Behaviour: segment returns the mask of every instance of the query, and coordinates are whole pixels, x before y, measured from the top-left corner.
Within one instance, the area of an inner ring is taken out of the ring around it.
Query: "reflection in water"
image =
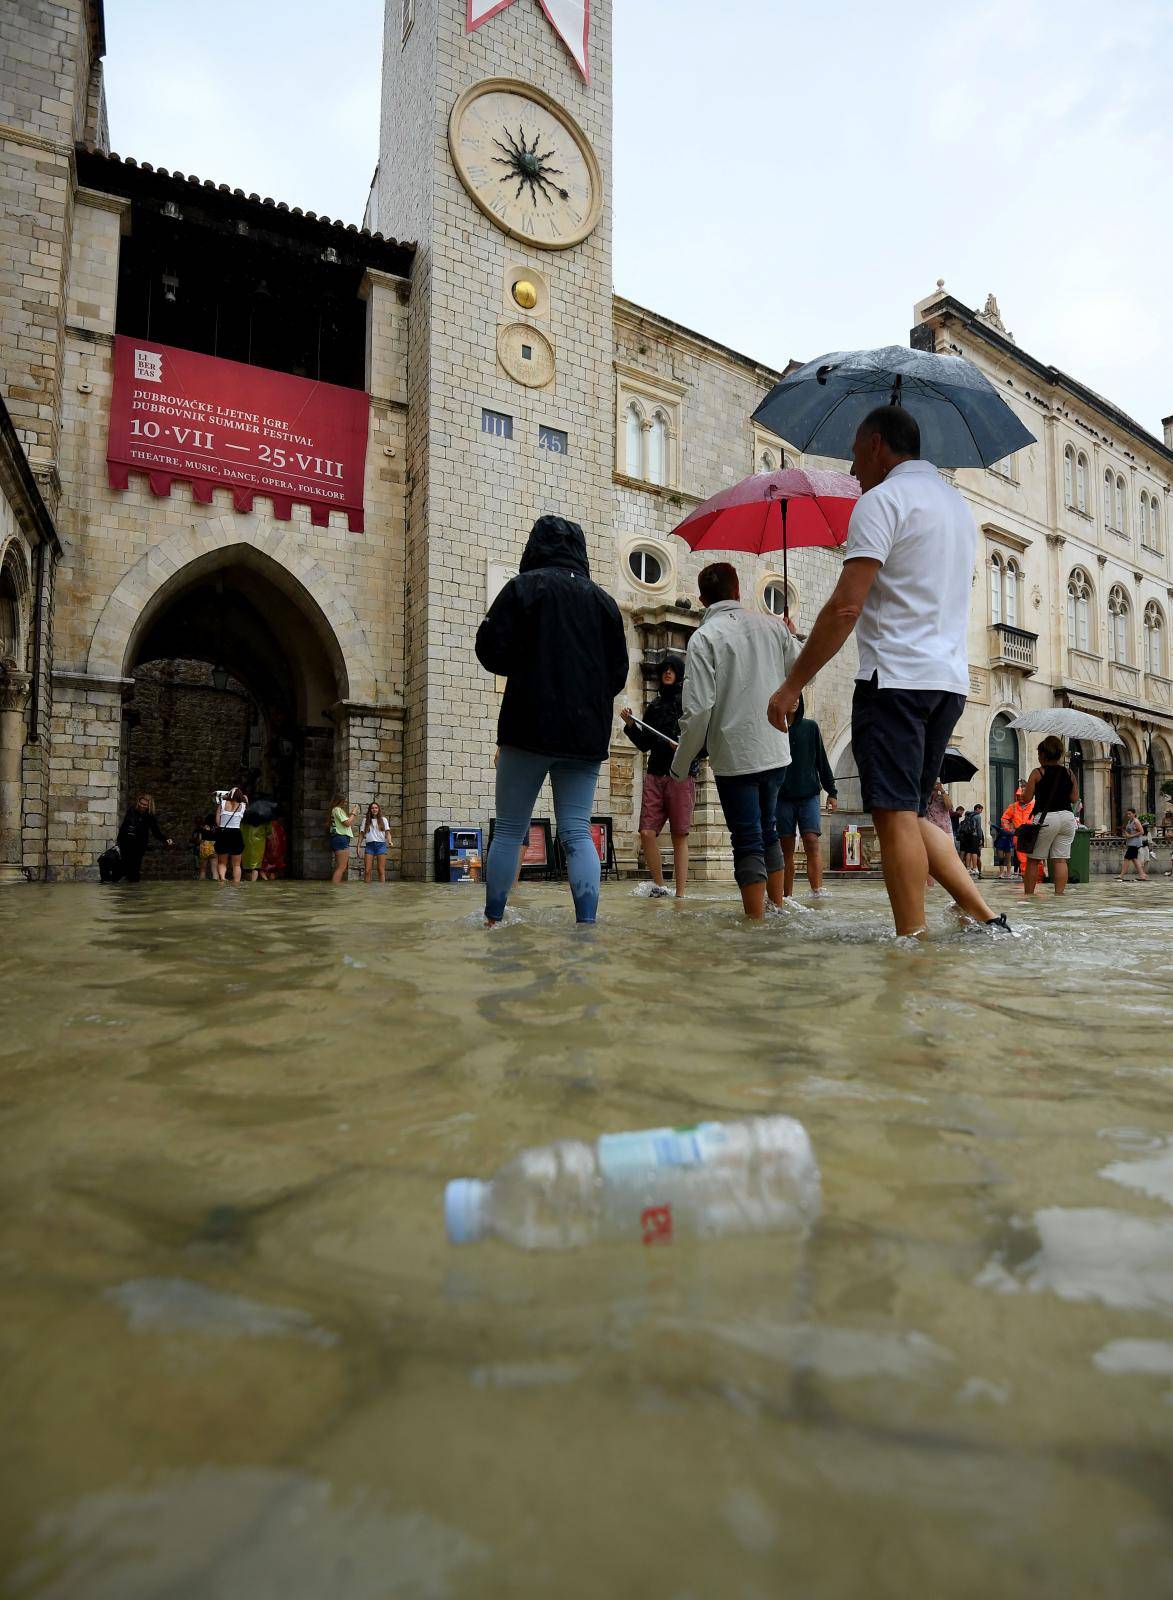
[[[461,888],[189,885],[11,890],[0,899],[0,946],[9,1024],[0,1037],[0,1594],[23,1600],[383,1600],[383,1596],[856,1596],[1125,1595],[1173,1592],[1169,1443],[1173,1414],[1173,1118],[1169,1110],[1169,892],[1096,888],[1029,907],[1013,945],[940,925],[931,947],[895,946],[879,889],[851,884],[813,914],[744,927],[733,896],[709,889],[679,907],[606,888],[600,928],[584,935],[558,889],[525,889],[518,921],[486,935]],[[493,1171],[520,1148],[558,1138],[778,1111],[806,1123],[824,1176],[824,1217],[809,1240],[755,1236],[649,1252],[605,1247],[539,1260],[492,1243],[461,1255],[444,1245],[440,1196],[450,1175]]]

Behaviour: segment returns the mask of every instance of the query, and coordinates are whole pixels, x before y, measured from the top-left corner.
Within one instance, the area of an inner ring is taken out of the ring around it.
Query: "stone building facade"
[[[1035,763],[1035,741],[1005,726],[1023,710],[1063,703],[1110,719],[1124,743],[1109,748],[1090,741],[1072,748],[1082,776],[1086,820],[1093,831],[1117,831],[1126,805],[1157,815],[1167,807],[1160,786],[1173,778],[1173,669],[1170,662],[1173,574],[1169,534],[1173,500],[1173,419],[1166,420],[1160,441],[1126,414],[1067,374],[1031,356],[1007,333],[992,296],[982,313],[967,307],[939,287],[915,307],[912,343],[969,358],[987,375],[1038,441],[988,471],[958,471],[955,481],[970,503],[981,535],[970,620],[971,695],[958,735],[960,744],[980,769],[973,785],[959,793],[994,810]]]
[[[739,478],[798,458],[749,419],[778,373],[612,293],[610,0],[592,5],[587,79],[534,0],[516,0],[469,32],[465,0],[387,0],[379,164],[363,229],[110,154],[101,84],[101,0],[15,0],[1,18],[0,392],[12,413],[0,449],[0,876],[89,877],[134,792],[149,785],[171,830],[184,840],[202,793],[246,777],[278,796],[290,820],[293,871],[314,876],[327,867],[324,818],[332,793],[381,801],[402,850],[393,870],[426,876],[436,827],[489,824],[498,693],[474,660],[475,628],[543,512],[567,513],[586,527],[594,575],[615,593],[627,618],[632,668],[625,697],[638,711],[665,650],[683,648],[699,619],[696,558],[670,532],[703,498]],[[989,313],[977,316],[940,291],[917,307],[913,341],[964,351],[987,370],[1041,441],[998,473],[956,475],[983,529],[971,639],[974,694],[959,736],[980,769],[967,802],[1007,781],[1006,713],[1059,698],[1101,707],[1119,719],[1127,755],[1082,751],[1097,824],[1170,766],[1168,517],[1173,451],[1077,384],[1023,354]],[[222,356],[221,327],[244,320],[250,364],[346,384],[370,395],[362,530],[257,496],[245,505],[226,487],[199,496],[181,480],[162,493],[143,473],[112,489],[105,466],[115,335],[122,333]],[[492,88],[524,96],[598,175],[582,239],[567,246],[503,223],[454,158],[462,105]],[[596,809],[613,819],[620,866],[634,867],[641,762],[618,722]],[[809,697],[850,801],[849,703],[855,662],[850,650],[821,674]],[[791,612],[808,625],[836,580],[836,553],[800,551],[789,559]],[[708,781],[702,783],[694,857],[699,876],[727,872],[726,844]],[[785,601],[777,559],[737,558],[747,603],[777,612]],[[182,850],[152,870],[186,875],[191,858]],[[1098,483],[1112,474],[1111,521],[1101,517]],[[1122,528],[1114,523],[1117,475],[1128,507]],[[997,556],[1000,615],[988,614]],[[1069,600],[1073,570],[1089,581]]]

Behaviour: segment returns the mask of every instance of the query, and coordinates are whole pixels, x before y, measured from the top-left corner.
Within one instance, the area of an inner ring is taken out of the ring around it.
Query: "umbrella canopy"
[[[940,781],[944,784],[966,782],[972,779],[978,770],[976,764],[971,761],[954,746],[950,746],[946,749],[939,773]]]
[[[752,419],[804,452],[850,460],[857,427],[871,410],[888,402],[904,406],[920,424],[922,458],[944,468],[988,466],[1036,440],[986,377],[965,358],[890,346],[874,350],[833,352],[805,364],[781,380],[757,407]]]
[[[1107,721],[1093,715],[1068,708],[1052,707],[1027,711],[1009,723],[1009,728],[1018,730],[1073,739],[1086,739],[1111,744],[1124,744],[1123,739]]]
[[[839,546],[845,543],[851,512],[861,492],[857,480],[846,474],[830,471],[787,468],[770,473],[753,475],[709,498],[672,531],[696,551],[726,551],[764,554],[788,548]]]
[[[764,554],[782,550],[785,612],[789,616],[788,553],[791,548],[840,546],[845,542],[851,514],[861,489],[854,477],[833,471],[786,468],[770,473],[753,475],[709,498],[672,531],[694,550]]]
[[[277,816],[279,809],[277,802],[266,799],[256,799],[250,803],[242,820],[248,825],[253,826],[261,825],[273,821]]]

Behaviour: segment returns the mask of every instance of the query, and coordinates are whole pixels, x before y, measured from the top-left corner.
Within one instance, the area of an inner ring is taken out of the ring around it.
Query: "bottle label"
[[[727,1137],[725,1129],[718,1123],[704,1123],[693,1126],[676,1129],[665,1128],[600,1136],[597,1147],[600,1172],[605,1182],[616,1182],[666,1168],[699,1166],[712,1156]]]

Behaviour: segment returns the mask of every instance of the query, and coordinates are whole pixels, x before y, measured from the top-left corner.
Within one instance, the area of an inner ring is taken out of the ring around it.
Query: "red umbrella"
[[[787,555],[790,548],[841,546],[846,541],[849,519],[861,492],[857,480],[845,473],[815,469],[785,468],[772,473],[755,474],[706,500],[673,531],[695,551],[721,551],[760,554],[781,550],[788,611]]]

